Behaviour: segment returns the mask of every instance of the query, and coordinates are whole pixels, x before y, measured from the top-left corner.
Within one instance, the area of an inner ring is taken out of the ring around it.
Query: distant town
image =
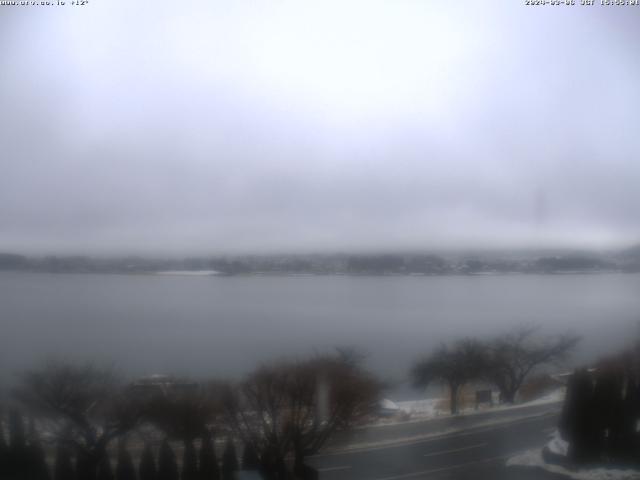
[[[526,274],[554,274],[618,272],[635,273],[640,272],[640,245],[630,248],[603,252],[568,250],[535,250],[427,253],[331,254],[317,254],[209,256],[181,258],[155,258],[139,256],[108,257],[90,256],[29,256],[12,253],[0,253],[0,270],[59,273],[197,274],[226,275],[453,275]]]

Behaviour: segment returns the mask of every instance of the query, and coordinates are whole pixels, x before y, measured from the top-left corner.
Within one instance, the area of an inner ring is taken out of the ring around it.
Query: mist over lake
[[[398,277],[332,276],[240,276],[236,277],[131,275],[55,274],[2,272],[0,276],[0,304],[3,327],[0,342],[1,381],[12,380],[13,374],[51,357],[112,363],[126,376],[166,373],[203,377],[238,376],[254,368],[257,363],[284,356],[307,355],[313,351],[324,352],[336,346],[355,345],[368,354],[367,366],[385,378],[403,380],[412,362],[442,342],[468,335],[483,337],[502,332],[520,323],[536,323],[542,327],[541,333],[550,335],[571,329],[584,337],[572,361],[587,361],[637,340],[640,316],[640,274],[450,276]]]

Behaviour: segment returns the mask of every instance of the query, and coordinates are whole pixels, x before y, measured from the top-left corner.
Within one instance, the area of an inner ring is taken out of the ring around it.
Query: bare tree
[[[537,336],[538,328],[534,326],[521,326],[513,331],[498,338],[489,344],[485,374],[486,378],[497,386],[501,393],[502,402],[513,403],[517,393],[527,377],[537,368],[544,365],[560,363],[565,360],[569,354],[579,341],[581,337],[568,333],[558,336],[545,338]]]
[[[479,377],[483,370],[485,358],[485,348],[479,341],[472,339],[463,339],[450,346],[442,345],[428,357],[415,365],[412,370],[413,381],[416,386],[425,387],[434,382],[442,382],[448,385],[450,392],[450,409],[452,414],[458,413],[458,395],[460,388],[470,381]]]
[[[17,392],[18,397],[35,412],[39,414],[49,422],[49,429],[56,437],[57,442],[78,451],[86,462],[87,471],[94,476],[110,442],[133,428],[139,418],[140,410],[128,395],[120,387],[112,370],[108,368],[100,368],[90,364],[78,365],[56,362],[51,362],[39,369],[28,372],[24,375],[22,386]]]
[[[191,387],[187,389],[168,390],[163,392],[159,392],[147,399],[145,406],[145,419],[151,422],[170,438],[182,440],[186,445],[207,432],[208,425],[216,419],[222,412],[221,394],[222,384],[215,382],[202,384],[190,383]]]
[[[262,454],[262,463],[277,471],[284,471],[285,458],[290,454],[294,455],[296,469],[302,468],[304,457],[316,453],[336,431],[349,426],[370,414],[376,407],[381,387],[380,383],[361,368],[353,355],[348,356],[338,354],[319,356],[306,361],[282,362],[259,368],[234,389],[229,391],[225,404],[231,425],[244,442],[251,445]]]

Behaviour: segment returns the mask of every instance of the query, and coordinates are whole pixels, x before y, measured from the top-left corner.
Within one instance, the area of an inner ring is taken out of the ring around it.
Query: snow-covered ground
[[[550,392],[543,396],[525,403],[529,406],[536,405],[540,405],[550,403],[560,402],[564,400],[565,394],[565,388],[563,387]]]
[[[380,419],[377,423],[383,425],[416,422],[449,415],[446,399],[438,398],[425,399],[408,401],[396,402],[386,399],[381,403],[381,407],[385,410],[386,416]],[[509,405],[503,405],[497,404],[497,398],[494,399],[494,406],[483,405],[477,410],[473,407],[460,410],[460,415],[472,415],[489,411],[499,411],[517,409],[526,407],[556,403],[563,401],[565,393],[564,386],[534,400],[517,404]]]
[[[612,469],[600,468],[569,470],[558,465],[547,464],[542,457],[542,448],[530,449],[510,458],[507,462],[507,466],[513,466],[537,468],[541,469],[547,472],[565,476],[572,479],[579,480],[636,480],[640,479],[640,470],[630,469]]]
[[[497,394],[494,394],[494,406],[482,405],[479,410],[472,407],[461,409],[461,413],[473,413],[477,411],[496,410],[503,410],[560,402],[564,400],[565,391],[564,387],[553,391],[543,396],[531,401],[509,405],[507,404],[498,404]],[[446,405],[446,401],[440,398],[427,399],[414,401],[397,402],[398,407],[404,412],[412,414],[412,416],[431,416],[446,415],[448,410],[437,407],[440,405]]]
[[[543,457],[541,448],[535,448],[520,453],[514,456],[507,461],[507,466],[514,466],[536,468],[552,473],[562,475],[575,480],[623,480],[640,479],[640,470],[632,469],[587,468],[581,469],[568,469],[558,465],[547,463]],[[557,429],[550,436],[550,440],[547,444],[547,448],[556,455],[564,457],[568,454],[568,443],[562,439]]]
[[[551,435],[551,439],[548,443],[547,446],[552,453],[559,456],[564,457],[568,456],[568,449],[569,445],[568,442],[562,439],[559,432],[556,429]]]
[[[401,412],[409,415],[412,417],[436,417],[443,413],[438,407],[438,404],[442,403],[442,400],[438,398],[430,398],[432,399],[427,399],[411,401],[398,402],[397,404]]]

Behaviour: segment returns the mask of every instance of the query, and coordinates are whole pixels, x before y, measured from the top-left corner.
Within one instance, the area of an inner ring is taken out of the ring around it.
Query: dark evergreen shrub
[[[638,451],[639,435],[636,428],[640,419],[638,412],[637,379],[629,370],[630,365],[623,363],[617,371],[611,372],[610,376],[616,379],[614,396],[615,402],[611,407],[611,411],[605,429],[606,441],[604,453],[606,460],[618,463],[640,463],[640,451]]]
[[[268,480],[278,480],[285,477],[285,467],[281,460],[279,455],[272,449],[265,449],[260,456],[260,471],[263,477]]]
[[[94,458],[84,449],[78,448],[76,454],[76,480],[96,480],[97,468],[96,462]]]
[[[212,438],[210,433],[206,432],[203,436],[199,454],[199,476],[201,480],[220,480],[220,472]]]
[[[109,456],[106,452],[102,457],[98,465],[97,472],[97,480],[114,480],[114,477]]]
[[[47,464],[44,450],[39,440],[35,427],[30,428],[29,440],[29,444],[27,448],[27,467],[29,480],[50,480],[50,476],[49,469]]]
[[[117,462],[115,478],[117,480],[136,480],[136,473],[132,458],[126,447],[125,441],[119,442],[118,451]]]
[[[75,474],[69,449],[62,445],[57,445],[53,478],[56,480],[65,480],[69,479],[73,480],[75,478]]]
[[[618,441],[617,437],[619,433],[617,428],[612,429],[612,426],[617,425],[624,415],[622,411],[623,404],[622,387],[622,379],[614,371],[608,370],[598,372],[595,376],[595,383],[593,391],[593,401],[591,407],[591,412],[590,419],[593,430],[593,460],[605,460],[610,457]]]
[[[226,443],[222,458],[222,476],[223,480],[232,480],[234,476],[236,471],[238,471],[238,463],[236,451],[234,442],[229,438]]]
[[[242,470],[258,470],[260,467],[260,460],[257,452],[254,446],[250,441],[244,445],[242,460]]]
[[[9,412],[9,422],[8,426],[9,432],[9,442],[6,460],[6,469],[8,478],[19,478],[24,477],[28,474],[29,458],[29,454],[26,441],[23,418],[19,411],[14,409]]]
[[[181,477],[182,480],[198,480],[198,476],[197,455],[192,441],[185,441],[185,446],[183,454],[182,476]]]
[[[568,455],[571,460],[580,463],[594,461],[598,456],[598,429],[599,419],[593,418],[593,407],[594,403],[593,390],[593,382],[590,374],[584,368],[575,371],[568,381],[566,395],[559,426],[562,437],[569,442],[569,450]]]
[[[19,411],[15,410],[10,410],[9,419],[9,440],[10,448],[15,449],[24,449],[26,445],[26,440],[25,435],[24,424],[22,416]]]
[[[4,427],[4,419],[0,412],[0,478],[3,478],[8,475],[7,467],[8,455],[9,448],[5,438]]]
[[[140,459],[139,468],[139,480],[157,480],[157,471],[155,459],[150,445],[146,443]]]
[[[583,369],[575,372],[568,382],[567,391],[559,426],[562,437],[569,442],[568,459],[575,463],[608,463],[618,465],[640,463],[640,434],[636,428],[640,419],[640,373],[637,369],[639,365],[632,355],[622,354],[603,360],[590,372]]]
[[[158,463],[158,469],[157,480],[179,480],[179,473],[175,455],[168,441],[165,439],[160,447]]]

